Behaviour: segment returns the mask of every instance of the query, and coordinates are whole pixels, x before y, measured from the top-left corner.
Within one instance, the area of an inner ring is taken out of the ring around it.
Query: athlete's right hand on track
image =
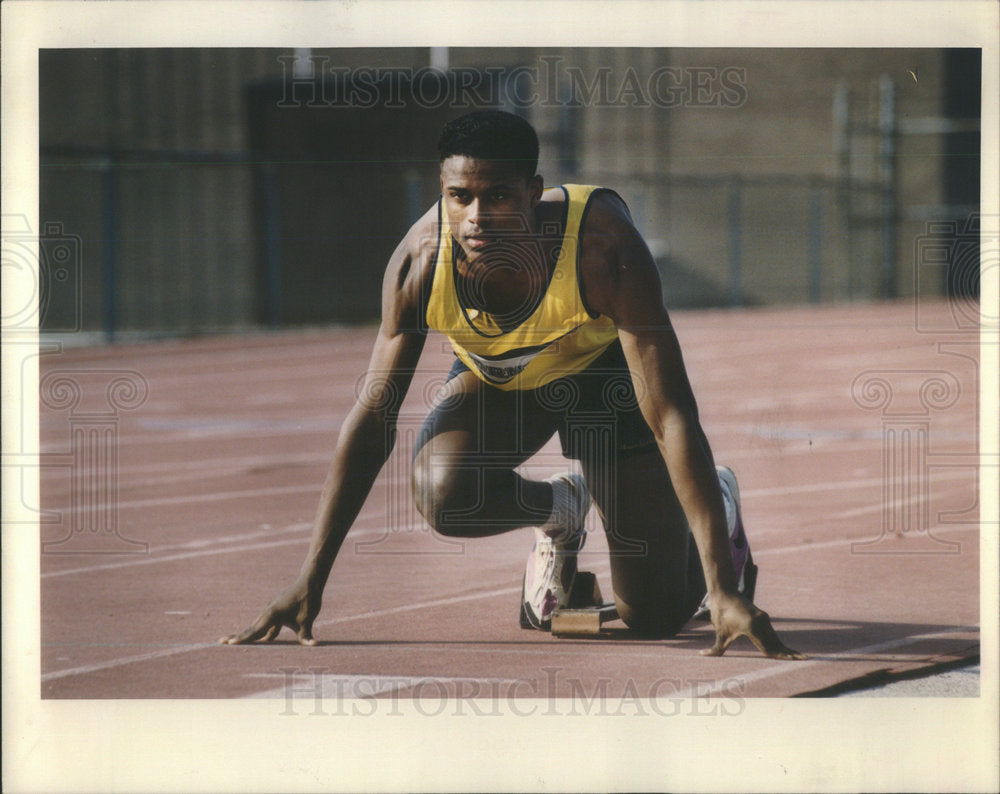
[[[273,640],[284,626],[296,632],[299,645],[312,646],[318,644],[312,635],[312,627],[321,607],[321,592],[311,592],[308,583],[300,579],[274,599],[260,614],[253,624],[239,633],[221,637],[218,641],[223,644],[241,644],[254,642],[261,639],[268,642]]]
[[[715,643],[711,649],[702,650],[700,654],[706,656],[722,656],[735,639],[745,635],[763,654],[771,658],[786,660],[803,660],[809,657],[790,648],[783,643],[772,626],[769,615],[739,594],[712,596],[712,621],[716,631]]]

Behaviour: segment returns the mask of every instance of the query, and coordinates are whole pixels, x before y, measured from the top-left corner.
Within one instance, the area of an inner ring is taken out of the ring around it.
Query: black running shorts
[[[559,436],[564,457],[580,460],[598,450],[606,451],[612,449],[619,455],[626,455],[656,447],[656,441],[637,404],[635,388],[620,343],[617,339],[584,371],[557,379],[537,389],[505,391],[483,384],[489,390],[486,422],[492,422],[498,417],[522,417],[529,411],[533,422],[541,422]],[[438,425],[438,413],[448,408],[440,404],[426,419],[415,445],[415,454],[429,439]],[[449,373],[448,380],[469,369],[457,357]],[[516,427],[507,429],[512,439],[518,435]]]

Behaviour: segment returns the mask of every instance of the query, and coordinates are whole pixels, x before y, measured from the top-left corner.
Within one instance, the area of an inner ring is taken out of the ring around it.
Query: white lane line
[[[287,494],[310,493],[320,494],[322,483],[318,481],[309,484],[235,490],[195,495],[183,495],[136,500],[121,500],[113,504],[109,503],[88,504],[75,509],[82,510],[106,509],[113,506],[119,509],[132,508],[142,508],[223,501],[234,499],[247,499]],[[742,497],[784,496],[880,486],[885,482],[883,477],[870,478],[779,487],[775,488],[741,489]],[[935,473],[930,479],[930,486],[939,481],[970,478],[974,477],[975,467],[970,466],[958,466],[956,471]],[[70,506],[46,506],[45,509],[61,513],[72,513],[74,509]],[[393,477],[385,483],[391,485],[406,481],[408,477]],[[126,481],[122,487],[132,487]]]
[[[97,511],[111,507],[124,508],[143,508],[185,504],[196,504],[237,499],[247,499],[282,495],[314,492],[318,495],[322,488],[322,482],[315,482],[310,484],[248,489],[193,495],[186,495],[135,500],[125,500],[114,503],[101,502],[78,506],[76,510]],[[55,508],[46,507],[45,509],[66,514],[75,511],[69,505]]]
[[[816,657],[803,661],[776,662],[768,667],[749,673],[719,681],[714,684],[681,691],[672,697],[706,697],[725,691],[732,695],[733,680],[741,681],[744,686],[748,683],[763,680],[791,670],[800,670],[831,661],[863,661],[857,657],[911,644],[927,639],[946,638],[956,634],[975,631],[967,627],[957,627],[948,631],[909,636],[857,648],[848,649],[831,656]],[[202,643],[171,648],[43,674],[40,679],[44,682],[92,673],[218,646],[214,643]],[[520,592],[518,587],[497,590],[376,611],[319,622],[317,626],[382,616],[483,598]],[[285,689],[275,690],[284,696]],[[249,697],[265,697],[264,693]]]
[[[151,434],[142,434],[123,432],[117,437],[115,444],[120,448],[140,445],[144,448],[151,448],[154,444],[167,446],[181,444],[187,444],[192,440],[203,440],[210,437],[216,439],[228,437],[243,441],[251,437],[255,442],[265,438],[284,439],[293,435],[327,433],[333,434],[339,431],[340,425],[327,422],[314,422],[309,424],[303,423],[286,427],[265,426],[258,428],[222,428]],[[47,441],[40,443],[39,451],[43,453],[60,454],[66,452],[67,443]]]
[[[418,610],[450,605],[479,599],[496,597],[520,592],[520,586],[468,594],[425,602],[405,605],[334,618],[316,622],[313,626],[324,626],[358,620],[365,620]],[[79,667],[42,674],[42,681],[52,680],[115,668],[139,662],[148,661],[202,649],[219,647],[217,643],[202,643],[175,647],[139,655],[109,660]]]
[[[304,534],[301,536],[282,540],[212,549],[200,549],[159,557],[146,557],[96,565],[51,571],[40,574],[43,579],[148,565],[222,554],[246,552],[308,542],[311,536]],[[366,530],[352,530],[347,537],[348,540],[369,536],[378,536],[388,534],[387,529],[370,529]],[[423,531],[431,532],[427,524],[412,524],[396,529],[395,533]],[[278,532],[291,532],[312,527],[304,524],[287,528]]]
[[[792,660],[779,662],[749,673],[733,676],[710,685],[700,686],[681,691],[671,697],[706,697],[724,692],[731,696],[738,694],[734,690],[734,682],[741,682],[744,686],[749,683],[764,680],[793,670],[798,671],[833,661],[864,661],[860,656],[892,649],[928,639],[946,638],[956,634],[974,632],[968,627],[957,627],[946,631],[908,636],[866,646],[849,649],[833,654],[825,654],[821,657],[811,657],[807,660]],[[900,659],[900,661],[916,661],[911,659]]]
[[[262,472],[271,475],[271,471],[261,472],[254,469],[273,469],[273,473],[286,473],[291,466],[261,464],[257,466],[251,463],[230,463],[225,464],[219,463],[211,465],[187,466],[179,467],[172,473],[158,473],[148,472],[140,479],[138,467],[130,467],[125,471],[119,470],[118,489],[122,491],[154,487],[162,491],[166,485],[176,485],[193,482],[201,484],[214,480],[227,480],[234,477],[259,476]],[[42,480],[59,480],[58,484],[54,482],[46,484],[54,490],[60,484],[70,482],[69,468],[63,467],[59,470],[44,465],[40,467]],[[311,465],[318,469],[330,460],[328,455],[314,457],[309,463],[303,462],[295,467]],[[66,504],[52,508],[61,512],[69,512],[72,508]]]
[[[40,578],[45,579],[156,564],[223,554],[248,552],[307,542],[310,537],[304,536],[267,542],[210,549],[200,548],[191,551],[159,557],[145,557],[82,567],[57,570],[42,573]],[[857,544],[869,543],[882,537],[869,535],[863,537],[835,539],[826,541],[806,542],[766,549],[754,550],[754,557],[759,558],[787,553],[806,552],[818,549]],[[347,541],[365,537],[382,536],[406,532],[432,533],[429,526],[423,522],[404,526],[390,532],[386,528],[354,529],[347,535]],[[977,524],[935,527],[931,533],[915,533],[935,536],[946,533],[976,531]],[[298,531],[312,525],[302,524],[267,533],[271,535],[281,533]]]
[[[321,477],[312,483],[290,486],[275,486],[268,488],[257,488],[216,492],[207,494],[183,495],[136,500],[119,500],[115,502],[90,502],[75,507],[70,505],[44,506],[45,510],[62,514],[71,514],[75,512],[133,508],[142,508],[194,503],[200,503],[233,499],[247,499],[255,497],[296,493],[321,492],[323,483]],[[376,483],[386,486],[405,484],[409,495],[409,476],[382,475]],[[126,480],[118,484],[119,490],[143,486]],[[206,479],[203,473],[197,478],[203,483]],[[158,481],[150,481],[146,485],[155,485]]]
[[[519,593],[521,589],[520,585],[490,591],[473,593],[445,598],[419,603],[402,605],[351,615],[332,618],[316,622],[314,626],[327,626],[359,620],[366,620],[441,606],[446,606],[486,598],[490,598]]]
[[[155,553],[161,553],[171,551],[180,551],[197,550],[244,541],[261,539],[294,532],[301,532],[308,529],[313,525],[309,522],[300,522],[281,528],[274,528],[270,526],[251,532],[231,535],[213,536],[175,544],[169,544],[155,547]]]
[[[510,596],[520,592],[520,586],[515,586],[454,596],[418,603],[407,604],[316,621],[314,628],[339,624],[360,620],[367,620],[420,610],[452,605],[480,599]],[[75,668],[47,673],[42,676],[43,681],[89,673],[217,646],[213,643],[203,643],[176,647],[140,655],[116,659]],[[844,651],[843,654],[854,654],[872,652],[899,645],[921,638],[925,635],[915,638],[906,638],[863,648]],[[789,665],[795,665],[797,669],[815,662],[797,661],[778,666],[783,670]],[[596,572],[606,574],[609,566],[605,564],[595,566]],[[947,632],[942,632],[941,636],[968,630],[968,628],[957,628]],[[777,672],[768,672],[760,677],[777,674]],[[747,680],[757,680],[748,676]],[[758,674],[747,674],[752,677]]]
[[[754,558],[764,558],[768,556],[799,552],[805,552],[817,549],[869,544],[883,539],[890,540],[896,537],[882,532],[874,537],[870,536],[862,538],[845,538],[834,540],[814,542],[805,542],[793,545],[757,550],[751,546]],[[971,523],[967,525],[959,525],[936,527],[932,531],[912,532],[908,534],[914,537],[926,536],[932,538],[942,534],[957,532],[978,532],[978,523]]]
[[[204,643],[200,644],[184,645],[128,657],[125,657],[78,667],[41,674],[41,681],[44,682],[111,669],[131,664],[158,659],[211,647],[215,647],[215,643]]]
[[[297,453],[296,454],[244,457],[232,455],[215,458],[200,458],[196,460],[179,460],[167,462],[162,461],[129,465],[126,470],[129,476],[148,476],[151,483],[161,482],[162,478],[171,476],[177,473],[184,473],[194,476],[207,472],[249,469],[284,466],[299,463],[311,463],[322,459],[329,462],[329,455]],[[49,466],[44,464],[39,465],[41,478],[65,477],[64,467]]]
[[[141,566],[237,552],[262,550],[297,543],[304,543],[308,542],[308,537],[301,537],[264,543],[250,544],[236,547],[212,549],[206,549],[154,558],[150,557],[114,563],[108,563],[80,568],[66,569],[46,572],[41,575],[42,579],[97,572],[137,566]]]
[[[262,524],[261,529],[245,533],[207,537],[175,544],[156,545],[155,552],[193,550],[243,541],[274,537],[276,535],[312,529],[313,522],[297,522],[281,528],[276,528],[268,524]],[[378,534],[400,534],[418,531],[430,533],[430,527],[423,521],[405,524],[392,531],[386,528],[385,516],[368,515],[359,517],[350,531],[350,537],[367,536]],[[378,528],[371,528],[373,523]]]
[[[796,486],[790,486],[750,489],[741,489],[741,497],[785,496],[787,495],[817,493],[827,491],[843,490],[847,491],[858,488],[880,486],[885,482],[884,476],[843,481],[833,481],[821,483],[813,483]],[[956,466],[957,471],[945,472],[935,472],[930,478],[929,486],[933,487],[934,482],[941,480],[948,480],[968,478],[974,478],[978,465],[971,463],[967,466]]]
[[[863,515],[885,511],[921,502],[929,502],[932,495],[918,492],[909,497],[891,500],[887,503],[882,502],[853,508],[826,516],[825,520],[840,520],[859,517]],[[953,487],[947,490],[935,492],[933,496],[938,497],[960,493],[960,487]],[[969,509],[974,510],[978,507],[978,503]]]

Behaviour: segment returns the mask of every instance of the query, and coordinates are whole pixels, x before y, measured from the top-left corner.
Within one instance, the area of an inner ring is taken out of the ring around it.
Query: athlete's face
[[[456,155],[445,159],[441,165],[441,189],[451,231],[470,263],[511,242],[526,242],[535,232],[535,208],[540,200],[542,192],[542,179],[537,175],[527,180],[523,173],[505,163]]]

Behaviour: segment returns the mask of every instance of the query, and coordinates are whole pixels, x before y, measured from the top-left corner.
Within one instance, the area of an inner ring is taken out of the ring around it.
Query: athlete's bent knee
[[[420,454],[414,462],[411,481],[413,496],[417,509],[436,532],[445,536],[466,537],[471,534],[466,522],[458,518],[458,514],[468,512],[462,509],[468,501],[467,494],[472,485],[468,476],[447,465],[438,465],[433,462],[432,456]]]

